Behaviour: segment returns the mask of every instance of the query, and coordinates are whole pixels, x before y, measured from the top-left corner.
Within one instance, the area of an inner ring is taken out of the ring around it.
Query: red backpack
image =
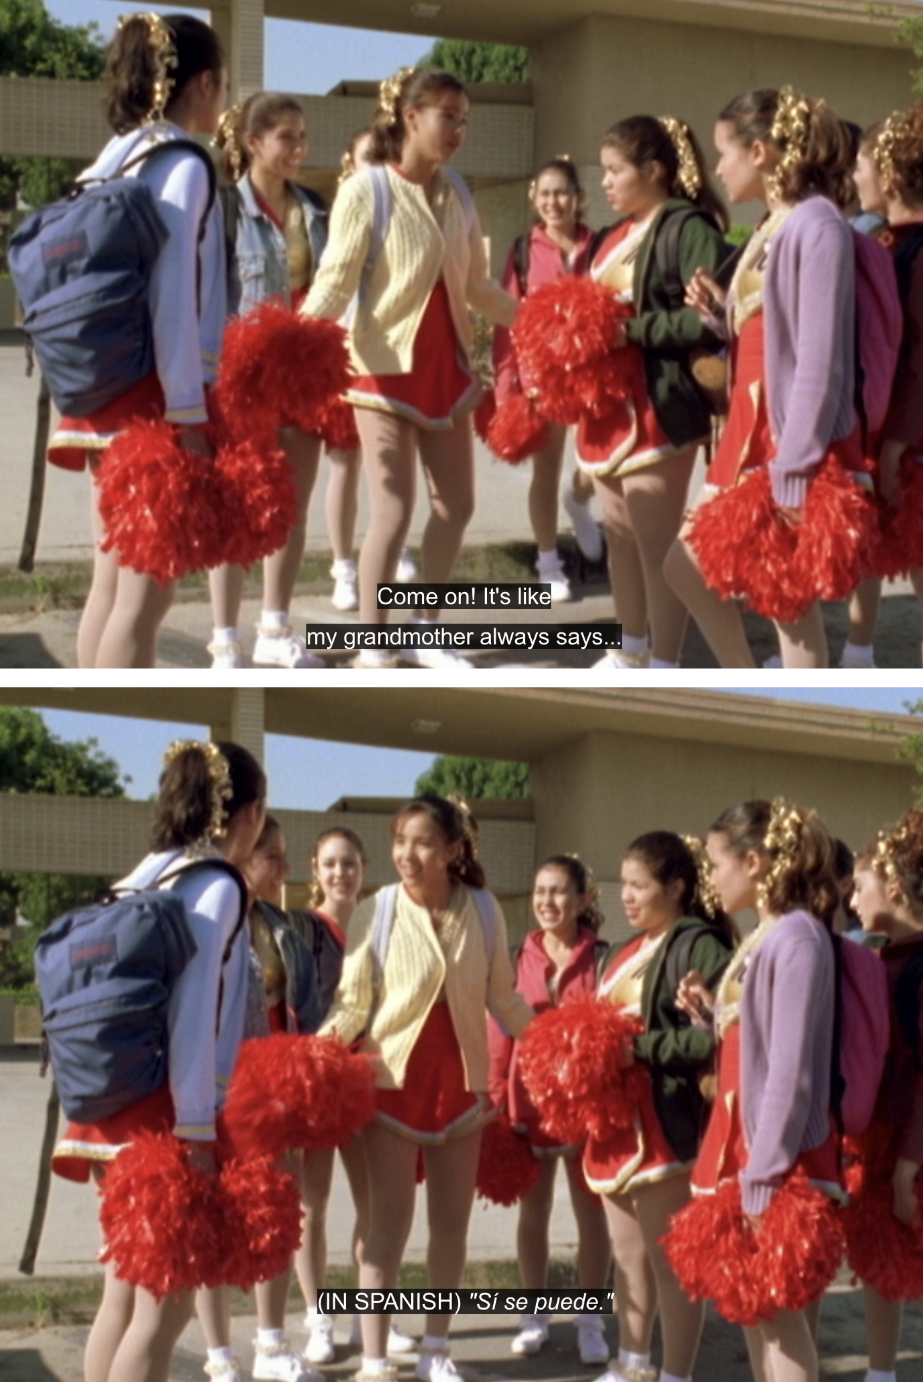
[[[837,935],[833,935],[836,980],[831,1103],[833,1113],[841,1134],[854,1137],[864,1134],[872,1119],[890,1042],[890,1012],[885,968],[878,953]]]
[[[866,453],[883,426],[887,417],[903,331],[903,313],[892,255],[878,242],[866,234],[853,232],[855,253],[856,310],[855,404],[862,430],[863,447]]]

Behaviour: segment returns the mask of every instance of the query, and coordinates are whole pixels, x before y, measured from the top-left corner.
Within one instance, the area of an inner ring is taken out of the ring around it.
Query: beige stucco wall
[[[552,36],[532,50],[531,59],[535,106],[535,157],[538,162],[566,149],[586,175],[591,224],[610,219],[599,186],[598,150],[601,136],[614,121],[635,113],[673,113],[691,122],[710,156],[714,115],[727,100],[747,89],[788,83],[828,100],[841,115],[864,126],[912,100],[907,51],[772,36],[758,33],[661,23],[640,19],[594,16]]]

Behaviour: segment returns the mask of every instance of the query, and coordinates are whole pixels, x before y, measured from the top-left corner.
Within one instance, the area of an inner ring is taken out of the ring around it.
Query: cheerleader
[[[206,744],[174,743],[166,757],[154,813],[152,852],[122,883],[126,888],[147,889],[189,860],[199,865],[164,884],[184,899],[198,950],[174,986],[168,1008],[169,1056],[168,1083],[130,1108],[91,1127],[71,1124],[54,1154],[53,1170],[69,1179],[88,1181],[92,1167],[97,1179],[133,1134],[143,1131],[169,1131],[188,1146],[190,1164],[207,1174],[214,1174],[215,1121],[227,1090],[243,1031],[248,981],[248,944],[242,919],[240,889],[225,869],[208,868],[209,855],[240,865],[251,855],[262,830],[267,782],[261,767],[247,750],[233,743]],[[85,1361],[86,1382],[168,1382],[173,1349],[193,1312],[193,1292],[158,1299],[148,1291],[118,1278],[111,1262],[106,1265],[103,1298],[88,1339]],[[231,1382],[238,1376],[230,1348],[209,1351],[208,1375]]]
[[[325,510],[327,529],[334,560],[329,572],[334,579],[334,588],[331,601],[335,608],[346,613],[359,608],[357,567],[352,555],[358,509],[358,494],[361,463],[361,454],[357,436],[347,444],[328,445],[327,453],[330,463],[325,498]],[[372,131],[366,128],[354,135],[341,160],[340,186],[358,170],[371,166]],[[407,548],[401,551],[396,574],[397,581],[405,583],[416,579],[417,569]]]
[[[853,903],[865,932],[886,936],[880,955],[886,970],[891,1007],[891,1042],[873,1122],[858,1146],[859,1164],[849,1175],[853,1197],[847,1215],[847,1242],[853,1269],[862,1279],[869,1350],[869,1369],[865,1382],[896,1382],[896,1362],[901,1330],[903,1300],[923,1297],[923,1225],[920,1213],[920,1172],[923,1167],[923,1029],[921,995],[923,979],[923,811],[916,809],[907,812],[895,826],[882,831],[857,857]],[[913,1268],[907,1267],[907,1254],[913,1259]]]
[[[809,489],[823,460],[830,454],[847,474],[865,470],[854,402],[855,278],[853,234],[838,208],[848,200],[848,145],[842,124],[825,104],[787,90],[757,90],[736,98],[721,111],[715,129],[719,176],[732,204],[760,201],[768,211],[738,262],[728,298],[707,273],[697,274],[688,298],[716,328],[724,319],[732,341],[732,386],[728,419],[701,497],[700,514],[694,513],[667,559],[665,573],[724,667],[754,667],[738,605],[709,586],[699,565],[722,536],[696,539],[696,519],[711,517],[701,506],[768,469],[773,507],[792,531],[801,525]],[[749,589],[732,592],[749,596],[757,609],[774,617],[786,667],[827,667],[826,635],[819,600],[803,604],[804,585],[789,591],[782,618],[774,615],[780,604],[773,586],[787,576],[788,556],[759,562],[762,601]],[[734,537],[737,558],[759,548],[759,536]]]
[[[582,1159],[588,1186],[602,1195],[614,1255],[620,1343],[617,1365],[599,1382],[656,1382],[659,1373],[650,1369],[650,1347],[655,1318],[660,1314],[663,1348],[660,1382],[680,1382],[691,1377],[704,1319],[704,1303],[693,1303],[682,1290],[660,1246],[672,1215],[688,1201],[690,1175],[707,1109],[698,1078],[708,1071],[714,1044],[711,1033],[695,1026],[675,1007],[676,986],[689,969],[696,969],[714,984],[729,961],[733,940],[730,919],[705,903],[695,854],[684,838],[660,830],[640,836],[629,847],[622,865],[622,902],[635,938],[619,949],[603,970],[597,997],[643,1019],[644,1027],[628,1059],[647,1065],[652,1079],[632,1126],[601,1141],[589,1138]]]
[[[233,182],[226,205],[231,208],[228,230],[232,229],[240,295],[236,308],[243,317],[270,299],[298,307],[308,291],[327,239],[327,211],[321,200],[296,182],[308,149],[302,105],[293,97],[265,91],[256,93],[224,117],[218,143],[224,148],[227,171]],[[292,629],[290,606],[305,547],[308,506],[319,466],[320,437],[286,427],[278,439],[291,464],[296,489],[297,515],[284,546],[264,560],[262,610],[252,657],[254,666],[301,668],[323,666],[323,661],[307,652],[303,641]],[[214,621],[213,639],[209,646],[213,669],[226,670],[244,665],[238,622],[246,570],[242,566],[224,565],[212,570],[209,579]]]
[[[728,913],[754,909],[759,921],[732,959],[713,999],[713,983],[693,971],[679,988],[678,1005],[698,1018],[713,1008],[719,1041],[717,1093],[706,1135],[692,1175],[693,1194],[709,1198],[703,1209],[709,1214],[716,1190],[730,1182],[738,1182],[747,1229],[760,1237],[764,1217],[796,1169],[830,1199],[810,1222],[820,1225],[808,1247],[827,1273],[809,1296],[816,1305],[836,1271],[842,1246],[831,1205],[841,1197],[837,1132],[830,1110],[834,1001],[834,955],[826,933],[840,900],[834,879],[835,843],[814,813],[778,801],[750,801],[725,811],[711,827],[707,839],[712,885]],[[817,1309],[779,1309],[744,1332],[756,1382],[817,1382],[818,1360],[812,1331]],[[708,1220],[694,1252],[683,1244],[668,1254],[682,1281],[707,1258],[727,1258],[732,1246]],[[772,1271],[778,1273],[786,1253],[779,1253]],[[767,1280],[767,1300],[775,1284]]]
[[[504,920],[493,896],[484,890],[484,872],[476,857],[473,821],[458,806],[438,796],[423,796],[402,807],[393,820],[393,861],[401,882],[361,904],[351,922],[342,977],[332,1009],[322,1030],[352,1041],[364,1033],[360,1048],[374,1057],[377,1071],[377,1113],[363,1134],[369,1175],[370,1223],[359,1271],[360,1289],[394,1289],[413,1218],[418,1157],[423,1151],[429,1220],[428,1271],[430,1287],[454,1289],[460,1282],[465,1262],[467,1229],[474,1192],[482,1125],[489,1116],[486,1008],[517,1037],[532,1017],[532,1009],[513,988]],[[423,1382],[450,1382],[459,1376],[448,1354],[449,1315],[428,1315],[415,1376]],[[362,1315],[363,1357],[361,1379],[396,1378],[396,1368],[385,1360],[389,1316]]]
[[[439,71],[405,69],[383,84],[373,123],[373,159],[384,168],[359,172],[342,187],[334,206],[328,251],[303,310],[306,314],[341,319],[358,292],[351,336],[352,358],[358,375],[345,397],[354,405],[369,486],[370,520],[359,559],[361,623],[385,625],[388,611],[377,608],[377,585],[393,578],[414,510],[416,448],[426,471],[431,506],[422,546],[422,575],[425,582],[449,581],[474,504],[473,449],[468,414],[478,399],[479,385],[470,355],[473,338],[469,305],[500,324],[512,325],[517,303],[489,279],[478,217],[463,180],[448,165],[466,136],[469,102],[462,82]],[[401,657],[412,665],[457,670],[469,667],[462,657],[441,645],[434,634],[431,646],[402,650]],[[363,650],[356,665],[376,668],[394,664],[385,646]],[[420,617],[432,632],[435,610]],[[372,236],[383,231],[380,251]]]
[[[209,205],[209,171],[192,151],[181,149],[128,170],[150,188],[169,235],[153,266],[147,292],[153,343],[152,373],[105,406],[78,418],[62,417],[49,446],[49,461],[69,469],[88,469],[94,481],[112,440],[134,419],[165,419],[178,427],[183,448],[206,461],[212,455],[205,434],[205,387],[214,380],[225,319],[225,260],[220,208]],[[139,15],[123,17],[106,56],[106,115],[115,135],[83,178],[111,177],[148,147],[197,135],[214,136],[225,101],[227,78],[223,50],[215,32],[199,19],[184,15]],[[100,549],[107,532],[98,508],[99,486],[91,484],[94,560],[92,584],[80,621],[77,643],[79,667],[155,667],[158,629],[172,602],[175,588],[119,564],[119,551]]]
[[[694,348],[715,343],[716,337],[691,308],[683,307],[683,289],[701,265],[715,271],[728,253],[719,227],[726,226],[726,216],[709,187],[701,151],[689,127],[679,120],[637,116],[619,122],[608,131],[602,145],[603,189],[619,220],[594,253],[590,274],[635,309],[615,345],[644,354],[635,396],[602,418],[584,418],[577,429],[577,462],[593,479],[603,515],[616,617],[622,626],[622,648],[596,665],[603,680],[618,668],[677,667],[686,625],[686,609],[664,580],[663,561],[680,528],[697,449],[711,436],[711,410],[689,367]],[[700,210],[684,218],[677,236],[669,227],[673,216]]]
[[[569,158],[561,156],[542,166],[528,192],[537,221],[527,236],[517,239],[510,251],[501,281],[504,288],[519,301],[537,288],[569,274],[577,275],[586,272],[592,234],[581,218],[585,197],[576,167]],[[557,549],[558,499],[567,431],[559,424],[547,424],[547,439],[534,456],[528,504],[530,520],[538,547],[537,570],[539,580],[549,585],[553,604],[571,600],[570,586]],[[522,391],[510,332],[501,326],[494,331],[493,356],[496,401],[499,406]],[[579,498],[573,489],[565,501],[581,546],[590,558],[597,561],[603,552],[599,531],[588,510],[589,493]]]
[[[319,834],[311,855],[310,911],[292,913],[292,921],[312,951],[318,976],[322,1014],[327,1015],[340,979],[349,924],[362,892],[370,862],[361,838],[348,827],[335,827]],[[325,1280],[327,1259],[326,1216],[333,1178],[334,1151],[320,1151],[305,1157],[301,1172],[303,1223],[302,1243],[295,1256],[296,1272],[306,1305],[305,1325],[309,1335],[304,1357],[311,1363],[330,1363],[334,1358],[333,1318],[317,1311],[317,1295]],[[363,1142],[357,1137],[339,1149],[356,1213],[351,1254],[358,1267],[368,1224],[368,1175]],[[414,1340],[391,1326],[387,1342],[388,1354],[406,1353],[414,1347]],[[360,1344],[358,1317],[354,1318],[350,1343]]]
[[[610,1251],[606,1222],[599,1199],[588,1192],[578,1157],[579,1148],[562,1146],[543,1132],[519,1073],[517,1043],[492,1019],[490,1023],[490,1092],[494,1105],[507,1111],[515,1130],[526,1136],[540,1167],[539,1181],[520,1199],[517,1247],[522,1286],[536,1291],[546,1287],[549,1256],[549,1228],[558,1163],[564,1162],[578,1234],[577,1265],[579,1286],[595,1290],[609,1278]],[[529,933],[515,954],[515,988],[538,1013],[567,1002],[569,997],[594,992],[599,951],[605,948],[597,934],[603,919],[597,908],[588,869],[576,855],[562,855],[547,859],[535,876],[532,898],[533,911],[539,929]],[[604,1364],[610,1356],[599,1313],[585,1313],[577,1324],[577,1344],[582,1364]],[[510,1350],[517,1356],[535,1355],[549,1338],[548,1315],[524,1315]]]

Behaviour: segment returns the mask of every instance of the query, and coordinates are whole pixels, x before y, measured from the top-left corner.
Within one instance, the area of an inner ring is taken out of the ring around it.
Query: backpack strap
[[[530,235],[516,237],[513,248],[513,260],[514,270],[522,299],[527,296],[528,286],[528,275],[530,263]]]
[[[392,884],[378,890],[376,894],[375,909],[372,923],[370,947],[373,960],[373,982],[376,989],[380,984],[394,923],[399,884]],[[495,955],[499,931],[499,918],[496,900],[488,889],[471,889],[469,891],[475,903],[483,931],[488,962],[491,966]]]
[[[696,925],[682,930],[672,944],[669,945],[664,958],[664,972],[670,991],[671,996],[675,994],[680,982],[692,968],[692,954],[696,944],[704,936],[708,935],[727,943],[727,936],[720,928],[703,921]]]
[[[685,302],[685,286],[680,269],[679,252],[680,241],[684,227],[694,217],[707,217],[700,209],[690,206],[669,213],[661,224],[654,242],[654,259],[665,286],[671,310],[677,310],[683,307]]]
[[[368,171],[372,180],[373,203],[373,212],[369,243],[366,260],[362,270],[359,287],[357,291],[357,309],[361,309],[368,295],[368,287],[386,240],[392,213],[392,195],[386,165],[378,164],[371,166]]]
[[[221,960],[221,969],[216,1016],[216,1031],[220,1024],[224,991],[224,970],[231,956],[235,944],[247,920],[249,909],[249,893],[243,877],[237,868],[228,860],[220,856],[200,860],[184,861],[179,865],[167,868],[157,879],[155,885],[159,888],[183,876],[207,868],[225,873],[237,884],[240,895],[240,908],[236,923],[225,945]],[[138,888],[129,891],[143,891]]]
[[[841,950],[843,940],[837,933],[829,932],[833,950],[834,974],[833,1037],[831,1059],[830,1105],[841,1143],[844,1135],[842,1104],[845,1088],[845,1082],[841,1068],[841,1047],[843,1014],[841,984],[842,959]]]

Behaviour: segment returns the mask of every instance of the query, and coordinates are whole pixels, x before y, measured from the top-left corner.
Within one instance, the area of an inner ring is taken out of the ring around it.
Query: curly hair
[[[815,194],[826,197],[842,208],[856,196],[851,175],[852,164],[850,135],[843,123],[823,100],[806,98],[807,119],[805,148],[787,153],[772,135],[780,105],[781,91],[774,89],[757,89],[736,97],[719,112],[717,120],[732,125],[735,140],[747,149],[759,141],[775,151],[780,161],[777,188],[781,200],[788,204],[798,203]]]
[[[793,839],[786,845],[781,847],[769,841],[770,828],[774,818],[774,804],[764,799],[741,803],[723,812],[709,828],[709,833],[724,835],[732,852],[742,860],[751,850],[766,857],[768,885],[766,895],[766,907],[780,916],[801,906],[830,927],[840,899],[835,879],[836,861],[836,844],[830,832],[814,811],[789,807],[788,818],[791,823]]]

